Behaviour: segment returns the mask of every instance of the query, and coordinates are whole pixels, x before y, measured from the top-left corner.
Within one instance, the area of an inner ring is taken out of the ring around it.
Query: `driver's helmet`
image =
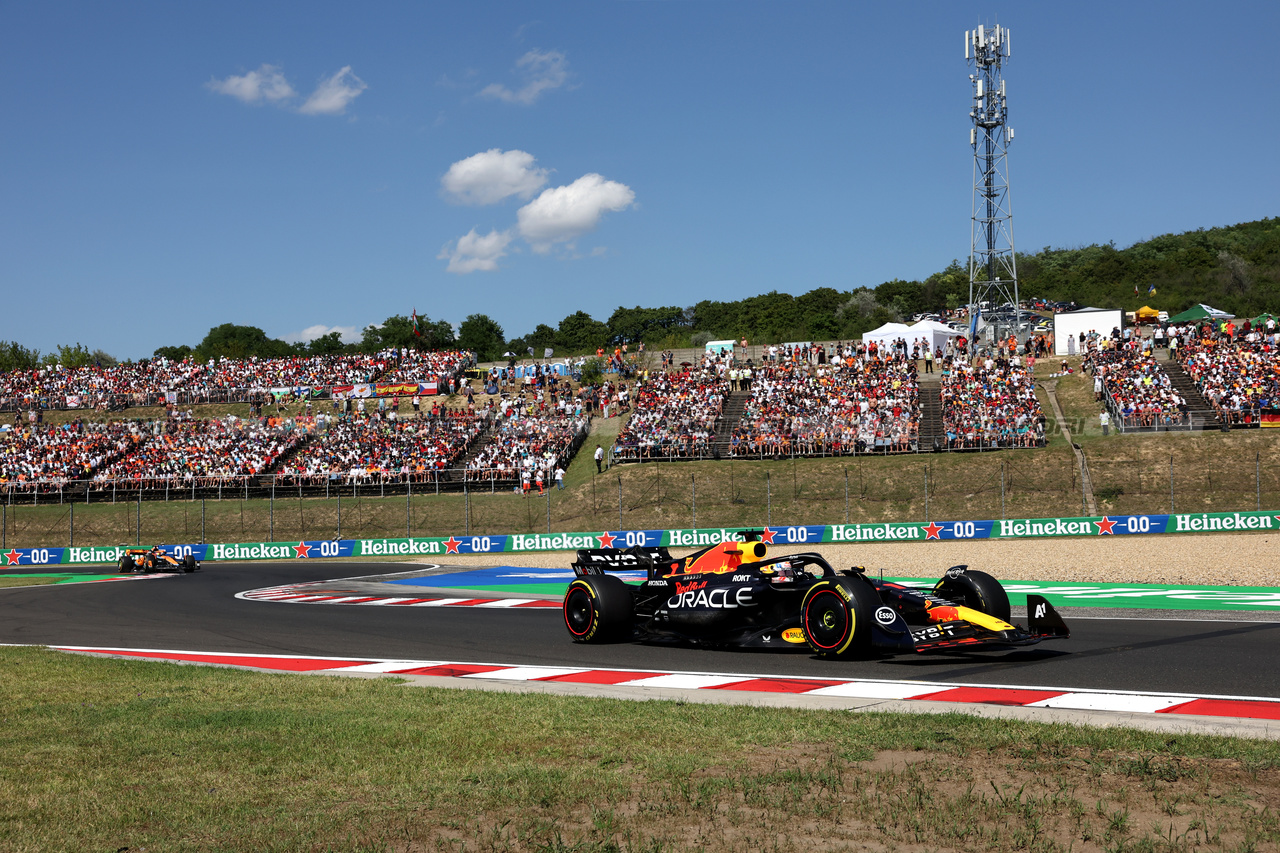
[[[784,561],[774,565],[775,575],[773,582],[777,583],[794,582],[796,577],[796,573],[790,562]]]

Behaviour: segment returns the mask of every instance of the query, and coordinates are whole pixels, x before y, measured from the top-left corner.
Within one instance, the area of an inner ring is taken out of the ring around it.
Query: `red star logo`
[[[932,522],[928,525],[921,528],[926,531],[926,539],[940,539],[940,531],[944,528],[935,522]]]
[[[4,555],[8,559],[7,565],[19,565],[20,563],[21,554],[14,549]]]
[[[617,537],[612,535],[606,531],[597,537],[600,543],[600,548],[612,548],[613,544]]]
[[[295,552],[295,558],[309,558],[309,551],[312,547],[300,541],[298,544],[292,547]]]
[[[459,553],[459,547],[462,542],[451,536],[444,544],[446,545],[446,553],[452,553],[456,554]]]
[[[1093,522],[1099,526],[1098,535],[1110,534],[1114,536],[1112,528],[1117,522],[1109,519],[1108,517],[1104,516],[1101,521]]]
[[[777,532],[767,527],[762,529],[760,541],[764,544],[774,544],[774,538]]]

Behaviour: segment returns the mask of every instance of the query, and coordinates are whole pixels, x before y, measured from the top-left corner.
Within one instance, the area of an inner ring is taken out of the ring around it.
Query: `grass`
[[[1280,743],[968,718],[808,711],[409,688],[391,681],[268,674],[171,664],[90,659],[31,648],[2,648],[0,652],[0,691],[6,698],[0,742],[0,848],[13,851],[102,850],[575,850],[584,851],[745,850],[1263,850],[1280,843]]]
[[[622,419],[596,420],[590,437],[567,470],[565,489],[525,498],[509,492],[381,497],[375,486],[355,499],[300,499],[281,488],[275,500],[239,500],[230,488],[221,501],[146,501],[139,512],[136,503],[94,503],[69,505],[9,506],[3,509],[0,545],[27,547],[78,545],[211,542],[495,534],[621,529],[1076,516],[1084,513],[1078,465],[1040,386],[1043,409],[1050,418],[1048,447],[992,453],[930,453],[891,457],[630,464],[596,475],[592,454],[597,443],[609,450]],[[1056,392],[1068,430],[1087,456],[1100,512],[1117,515],[1280,508],[1280,431],[1259,430],[1220,432],[1101,435],[1090,377],[1078,373],[1056,379]],[[1038,367],[1044,382],[1052,365]]]
[[[0,576],[0,588],[24,587],[55,584],[62,580],[64,577],[10,577]]]

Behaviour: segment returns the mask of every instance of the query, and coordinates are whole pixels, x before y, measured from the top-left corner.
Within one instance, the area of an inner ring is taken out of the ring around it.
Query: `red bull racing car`
[[[200,562],[190,553],[180,556],[173,554],[164,546],[157,545],[151,548],[128,548],[119,561],[119,569],[121,573],[144,572],[183,572],[188,573],[200,570]]]
[[[1008,595],[994,576],[962,566],[953,567],[929,590],[870,578],[860,566],[838,572],[816,552],[769,557],[767,545],[748,533],[745,542],[722,542],[683,558],[673,558],[664,547],[579,550],[572,566],[576,576],[567,589],[562,612],[572,640],[583,643],[672,640],[704,645],[750,648],[808,648],[823,659],[863,657],[878,653],[931,652],[1029,645],[1070,636],[1068,628],[1049,602],[1041,596],[1028,595],[1028,627],[1012,624]],[[606,573],[607,569],[645,569],[647,577],[638,587]]]

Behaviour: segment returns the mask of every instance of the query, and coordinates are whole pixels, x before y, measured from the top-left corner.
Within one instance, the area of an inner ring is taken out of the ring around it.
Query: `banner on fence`
[[[1031,519],[861,523],[822,525],[768,526],[761,528],[715,528],[457,536],[223,544],[185,544],[168,546],[179,557],[192,554],[199,560],[249,560],[379,556],[434,556],[541,551],[564,551],[591,548],[656,547],[699,548],[728,541],[743,541],[747,532],[755,532],[768,545],[811,545],[859,542],[919,542],[957,540],[1259,531],[1280,529],[1280,514],[1263,512],[1230,512]],[[2,554],[3,566],[54,565],[117,563],[126,551],[125,547],[83,547],[13,548]]]

